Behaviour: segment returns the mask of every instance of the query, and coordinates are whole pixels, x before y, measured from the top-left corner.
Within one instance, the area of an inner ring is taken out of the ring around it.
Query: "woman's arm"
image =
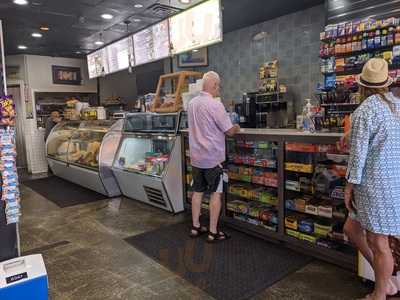
[[[369,144],[371,133],[372,118],[370,116],[367,111],[361,110],[357,110],[353,115],[352,120],[350,142],[350,153],[348,166],[347,173],[346,177],[348,182],[354,184],[360,184],[362,180],[362,177],[364,169],[369,148]]]

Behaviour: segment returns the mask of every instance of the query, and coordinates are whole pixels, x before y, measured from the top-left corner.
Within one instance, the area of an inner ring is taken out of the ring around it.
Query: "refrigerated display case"
[[[116,122],[101,120],[94,121],[73,121],[63,122],[57,125],[51,132],[46,142],[47,156],[48,163],[53,173],[57,176],[110,197],[119,196],[121,193],[111,169],[114,159],[122,135],[123,119]]]
[[[127,115],[125,122],[123,137],[116,156],[113,167],[113,171],[116,178],[121,189],[122,194],[128,197],[174,213],[178,213],[184,210],[183,198],[182,177],[181,137],[178,133],[180,121],[180,113],[163,114],[151,113],[133,113]]]

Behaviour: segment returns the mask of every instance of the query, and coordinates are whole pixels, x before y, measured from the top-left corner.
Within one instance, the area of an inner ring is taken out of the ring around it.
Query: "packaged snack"
[[[15,114],[16,116],[15,109],[15,105],[13,100],[11,96],[5,96],[0,98],[0,125],[9,126],[14,126],[15,124]]]

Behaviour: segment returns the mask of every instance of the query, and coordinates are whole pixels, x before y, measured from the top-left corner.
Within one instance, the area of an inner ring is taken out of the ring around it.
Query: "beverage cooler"
[[[149,113],[131,113],[126,116],[123,135],[113,166],[113,171],[123,195],[173,213],[178,213],[184,210],[183,200],[182,171],[181,137],[178,133],[180,121],[180,113],[163,114]]]
[[[110,197],[115,197],[120,195],[121,193],[112,171],[112,164],[122,135],[123,119],[116,122],[101,120],[95,121],[71,121],[63,122],[54,127],[47,140],[46,147],[46,152],[48,163],[54,175],[72,182]]]

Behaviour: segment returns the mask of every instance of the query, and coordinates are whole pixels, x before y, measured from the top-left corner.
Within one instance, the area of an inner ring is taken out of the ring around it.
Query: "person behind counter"
[[[222,103],[216,99],[220,94],[220,78],[218,74],[214,72],[207,72],[203,78],[203,91],[189,103],[188,113],[189,131],[189,144],[193,178],[192,187],[194,192],[192,198],[192,218],[193,224],[189,235],[194,238],[202,235],[208,233],[207,242],[214,242],[226,240],[230,237],[224,232],[218,229],[218,224],[221,208],[221,197],[223,190],[223,173],[222,164],[225,160],[225,135],[232,136],[236,134],[240,129],[239,125],[233,125]],[[210,221],[208,229],[200,224],[201,203],[203,198],[204,192],[211,192],[211,197],[209,206],[210,210]]]
[[[399,291],[392,276],[394,265],[394,261],[389,242],[389,236],[400,236],[400,99],[389,93],[388,88],[393,81],[388,74],[388,65],[385,60],[374,58],[366,63],[358,80],[360,92],[366,99],[352,115],[350,137],[350,154],[348,166],[345,199],[346,206],[350,213],[345,227],[345,231],[371,264],[374,270],[376,283],[374,292],[365,298],[369,300],[383,300],[388,295],[394,295]]]
[[[46,141],[51,131],[58,123],[62,121],[62,119],[59,112],[58,111],[54,111],[52,112],[51,112],[50,116],[47,120],[46,122],[45,135],[45,139]]]

